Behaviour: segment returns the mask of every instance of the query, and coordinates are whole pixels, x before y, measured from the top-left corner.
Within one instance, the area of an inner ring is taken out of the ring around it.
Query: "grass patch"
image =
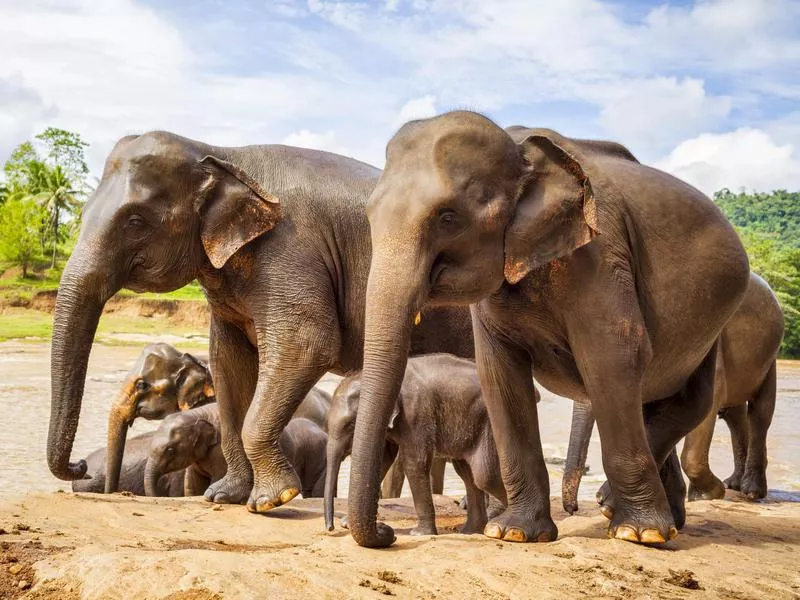
[[[97,340],[110,345],[142,345],[141,341],[131,341],[116,339],[108,336],[121,333],[153,336],[166,334],[180,336],[208,336],[208,330],[170,324],[163,319],[155,319],[108,314],[101,317],[96,336]],[[49,339],[52,334],[52,316],[43,312],[21,308],[7,308],[0,319],[0,341],[24,338],[34,338]],[[207,346],[205,340],[196,340],[196,346],[201,349]],[[194,342],[189,339],[189,344],[195,346]]]

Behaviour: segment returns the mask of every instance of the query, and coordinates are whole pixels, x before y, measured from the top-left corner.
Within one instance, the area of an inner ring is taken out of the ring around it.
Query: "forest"
[[[39,289],[57,286],[61,269],[77,239],[82,207],[97,182],[91,182],[85,156],[88,145],[77,133],[51,127],[16,148],[4,165],[0,187],[0,275],[15,266],[20,272],[13,277],[2,276],[0,287],[12,286],[16,289],[28,287]],[[782,306],[786,325],[781,354],[787,358],[800,358],[800,193],[783,190],[756,193],[734,192],[724,188],[714,194],[713,199],[736,228],[749,255],[751,268],[769,283]],[[202,294],[195,283],[175,297],[198,300]]]

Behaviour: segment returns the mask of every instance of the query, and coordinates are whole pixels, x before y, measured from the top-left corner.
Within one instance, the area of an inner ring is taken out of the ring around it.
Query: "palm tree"
[[[29,183],[33,198],[44,207],[48,215],[48,225],[51,229],[52,235],[52,256],[51,269],[56,266],[58,235],[62,211],[71,212],[77,211],[81,205],[77,197],[78,193],[73,187],[72,183],[61,166],[50,167],[43,163],[39,163],[31,170]]]

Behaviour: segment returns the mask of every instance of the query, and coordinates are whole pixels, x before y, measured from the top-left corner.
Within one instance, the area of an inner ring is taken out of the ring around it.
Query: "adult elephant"
[[[128,429],[137,417],[156,421],[180,410],[186,410],[214,401],[215,396],[211,374],[205,362],[187,353],[183,353],[167,343],[157,343],[146,346],[124,380],[119,397],[109,412],[107,436],[107,453],[105,485],[105,494],[118,491],[120,474]]]
[[[229,467],[226,476],[206,489],[206,499],[218,502],[248,502],[249,510],[262,512],[289,501],[301,491],[296,475],[277,440],[301,400],[327,369],[343,375],[362,366],[365,293],[372,249],[365,205],[381,171],[355,160],[324,152],[281,146],[215,147],[161,131],[122,138],[108,156],[101,181],[85,207],[79,239],[63,273],[56,305],[51,358],[52,398],[47,450],[50,472],[64,480],[83,478],[87,464],[69,461],[78,421],[89,352],[103,305],[119,289],[166,292],[198,279],[211,306],[210,362],[221,419],[221,444]],[[444,351],[463,356],[474,356],[469,314],[463,309],[433,309],[425,313],[410,345],[413,353]]]
[[[612,514],[610,536],[643,543],[661,543],[674,536],[683,522],[682,502],[673,515],[666,495],[677,493],[675,443],[703,419],[711,407],[715,340],[743,297],[749,274],[747,257],[737,235],[718,208],[700,192],[669,175],[643,165],[619,144],[570,139],[550,130],[515,127],[506,132],[480,114],[458,111],[404,125],[388,144],[386,166],[367,207],[374,247],[367,291],[366,330],[361,398],[352,454],[349,518],[352,535],[361,546],[384,547],[395,539],[390,527],[376,522],[380,454],[392,406],[400,388],[417,311],[430,304],[471,303],[477,363],[509,501],[506,511],[486,524],[487,536],[512,541],[548,541],[558,536],[549,508],[549,482],[542,452],[531,375],[556,394],[592,403],[603,445],[603,463],[614,493],[603,500]]]
[[[767,495],[766,469],[767,465],[766,440],[776,401],[776,362],[784,330],[784,318],[777,299],[767,283],[755,273],[751,273],[748,287],[742,302],[721,333],[717,350],[712,409],[700,425],[686,436],[681,457],[682,466],[690,481],[688,500],[724,498],[725,487],[741,491],[746,498],[754,501]],[[577,494],[584,469],[589,442],[594,423],[591,407],[576,403],[574,407],[571,433],[562,486],[563,509],[571,514],[578,510]],[[730,428],[735,472],[723,483],[714,475],[709,466],[709,451],[718,414]]]

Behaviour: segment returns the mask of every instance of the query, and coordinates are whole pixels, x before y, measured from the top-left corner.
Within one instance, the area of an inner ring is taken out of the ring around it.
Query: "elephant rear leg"
[[[381,490],[381,498],[398,498],[401,496],[405,475],[402,465],[399,460],[396,460],[389,469],[382,481]]]
[[[447,461],[445,459],[436,457],[433,461],[430,476],[430,481],[431,489],[433,494],[442,495],[444,488],[444,478]]]
[[[734,467],[734,472],[723,482],[728,489],[739,491],[744,473],[748,450],[749,440],[747,410],[747,403],[724,409],[720,414],[721,418],[725,421],[730,431],[733,455]]]
[[[755,398],[748,403],[748,434],[749,440],[747,458],[741,484],[741,493],[751,500],[757,500],[767,496],[767,482],[766,478],[767,456],[766,440],[769,427],[774,413],[777,383],[776,378],[776,365],[774,361]]]
[[[486,495],[483,490],[479,489],[474,480],[471,468],[467,462],[463,460],[453,460],[452,463],[455,470],[464,483],[466,489],[467,511],[468,513],[466,522],[460,532],[466,534],[482,533],[486,525],[487,521]]]
[[[220,415],[221,445],[227,468],[225,476],[210,485],[205,492],[205,500],[217,503],[244,503],[252,487],[253,473],[242,443],[242,425],[253,396],[258,376],[258,358],[256,350],[243,332],[236,327],[220,320],[212,315],[210,331],[210,363]]]

